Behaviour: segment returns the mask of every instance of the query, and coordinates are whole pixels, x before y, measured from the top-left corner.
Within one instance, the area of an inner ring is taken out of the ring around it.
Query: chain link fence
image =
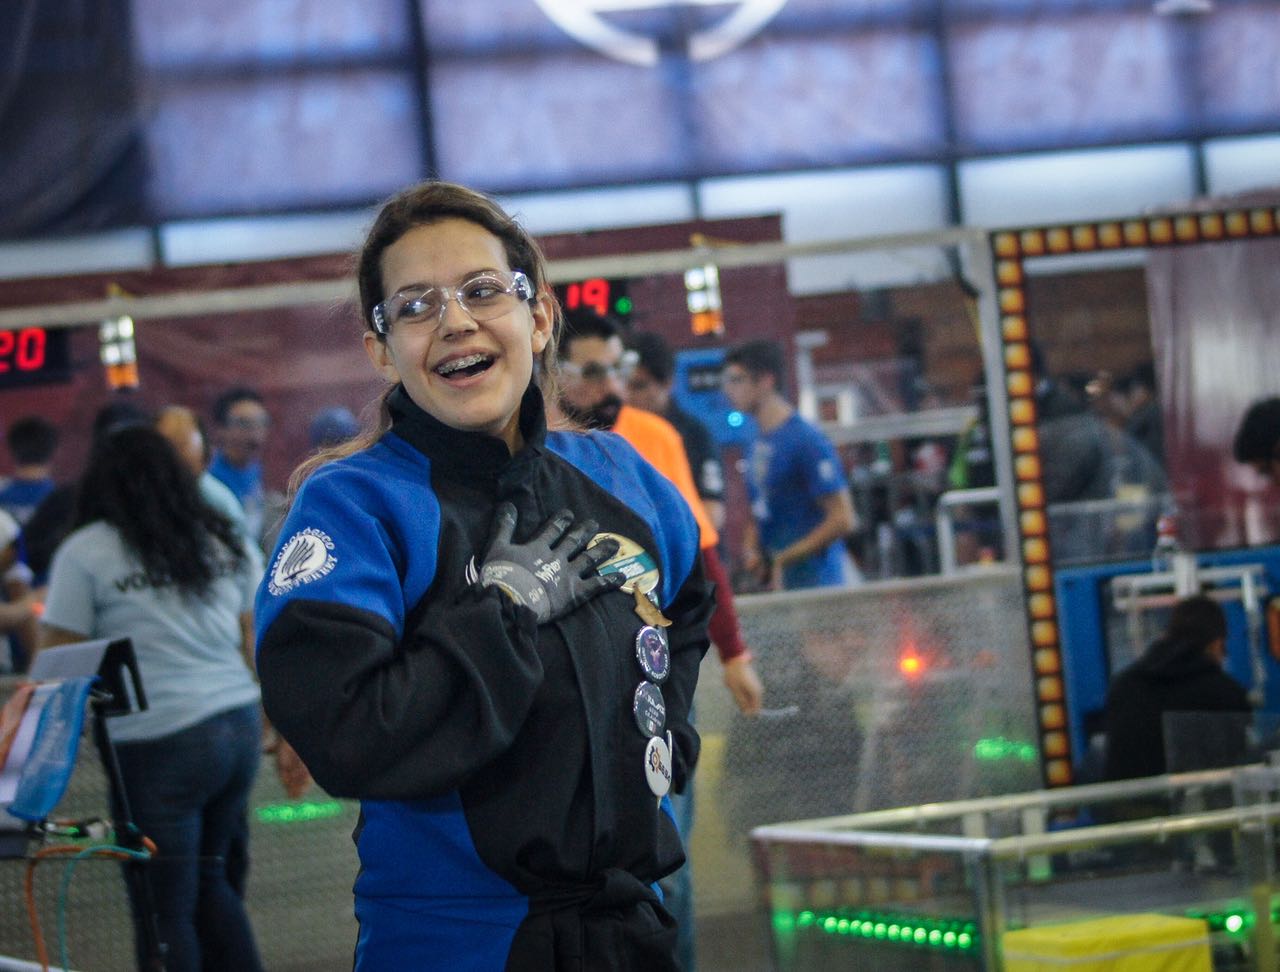
[[[704,747],[696,784],[696,820],[691,846],[703,968],[713,969],[746,927],[757,943],[766,936],[747,834],[756,825],[894,806],[1018,791],[1040,785],[1027,644],[1017,570],[996,566],[954,577],[878,583],[858,588],[745,596],[737,600],[746,638],[766,688],[764,714],[753,719],[739,715],[726,691],[714,651],[706,660],[695,706]],[[274,972],[323,972],[349,969],[356,936],[351,890],[358,864],[351,840],[358,807],[315,791],[304,801],[286,801],[269,760],[263,759],[252,801],[248,906],[266,967]],[[75,870],[64,905],[59,903],[65,864],[56,860],[38,865],[35,897],[52,960],[58,961],[58,907],[64,906],[67,952],[72,968],[104,972],[133,969],[132,931],[118,863],[83,860]],[[0,954],[33,961],[35,952],[23,901],[24,860],[0,860]],[[87,740],[59,817],[107,816],[106,780]],[[767,966],[766,952],[752,947],[737,968]]]
[[[251,802],[250,868],[246,900],[265,967],[273,972],[349,972],[356,936],[351,890],[357,868],[351,837],[359,811],[355,803],[331,800],[318,790],[301,801],[290,801],[284,796],[269,756],[263,758]],[[133,935],[124,883],[118,862],[103,860],[81,860],[64,889],[66,859],[52,858],[36,866],[34,899],[52,967],[60,968],[59,911],[64,917],[66,952],[71,968],[94,972],[132,972],[135,968]],[[35,962],[36,952],[23,894],[25,859],[0,859],[0,955]],[[90,739],[82,739],[79,761],[67,792],[55,811],[58,819],[84,819],[110,816],[106,776]]]
[[[747,834],[754,826],[920,803],[1015,792],[1041,786],[1029,656],[1019,574],[1015,568],[995,565],[951,577],[881,582],[854,588],[742,596],[737,602],[745,637],[765,686],[765,712],[756,719],[739,715],[723,686],[718,661],[709,652],[698,689],[696,717],[704,748],[696,780],[696,812],[692,851],[698,916],[746,914],[762,923]]]

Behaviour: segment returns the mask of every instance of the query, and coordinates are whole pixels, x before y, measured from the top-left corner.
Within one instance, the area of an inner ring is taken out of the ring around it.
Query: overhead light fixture
[[[112,390],[130,389],[139,387],[139,377],[136,352],[134,320],[127,314],[104,319],[99,326],[100,360],[105,370],[108,387]],[[111,283],[108,288],[109,296],[118,298],[128,296],[117,284]]]
[[[686,271],[684,275],[688,308],[691,318],[691,330],[694,335],[722,335],[724,331],[724,321],[719,281],[718,268],[712,262],[699,267],[695,267]]]

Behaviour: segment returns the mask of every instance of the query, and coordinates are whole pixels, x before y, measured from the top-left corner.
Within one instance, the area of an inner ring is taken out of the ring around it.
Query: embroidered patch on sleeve
[[[312,527],[308,527],[296,533],[283,544],[274,561],[268,586],[269,594],[280,596],[302,585],[316,580],[329,574],[338,561],[333,554],[334,544],[331,538],[321,530]]]

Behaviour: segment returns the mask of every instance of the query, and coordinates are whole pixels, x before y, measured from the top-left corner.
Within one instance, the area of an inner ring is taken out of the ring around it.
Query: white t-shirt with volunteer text
[[[213,715],[257,701],[259,689],[240,651],[241,635],[240,616],[252,610],[253,599],[262,575],[261,555],[250,545],[244,562],[237,571],[230,558],[204,597],[183,595],[171,584],[155,586],[149,582],[139,560],[126,549],[116,528],[98,521],[75,531],[64,541],[53,558],[43,622],[94,639],[131,638],[149,709],[110,720],[112,740],[123,742],[156,739],[195,725]]]

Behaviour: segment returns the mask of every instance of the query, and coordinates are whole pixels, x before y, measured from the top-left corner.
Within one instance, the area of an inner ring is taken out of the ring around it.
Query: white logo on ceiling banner
[[[752,37],[786,4],[787,0],[738,0],[734,3],[723,0],[536,0],[539,6],[555,24],[577,40],[612,58],[641,66],[655,66],[659,59],[659,45],[653,38],[621,29],[605,20],[602,14],[649,10],[666,7],[733,7],[728,16],[711,26],[695,32],[688,39],[688,55],[694,61],[705,61],[724,55]]]

